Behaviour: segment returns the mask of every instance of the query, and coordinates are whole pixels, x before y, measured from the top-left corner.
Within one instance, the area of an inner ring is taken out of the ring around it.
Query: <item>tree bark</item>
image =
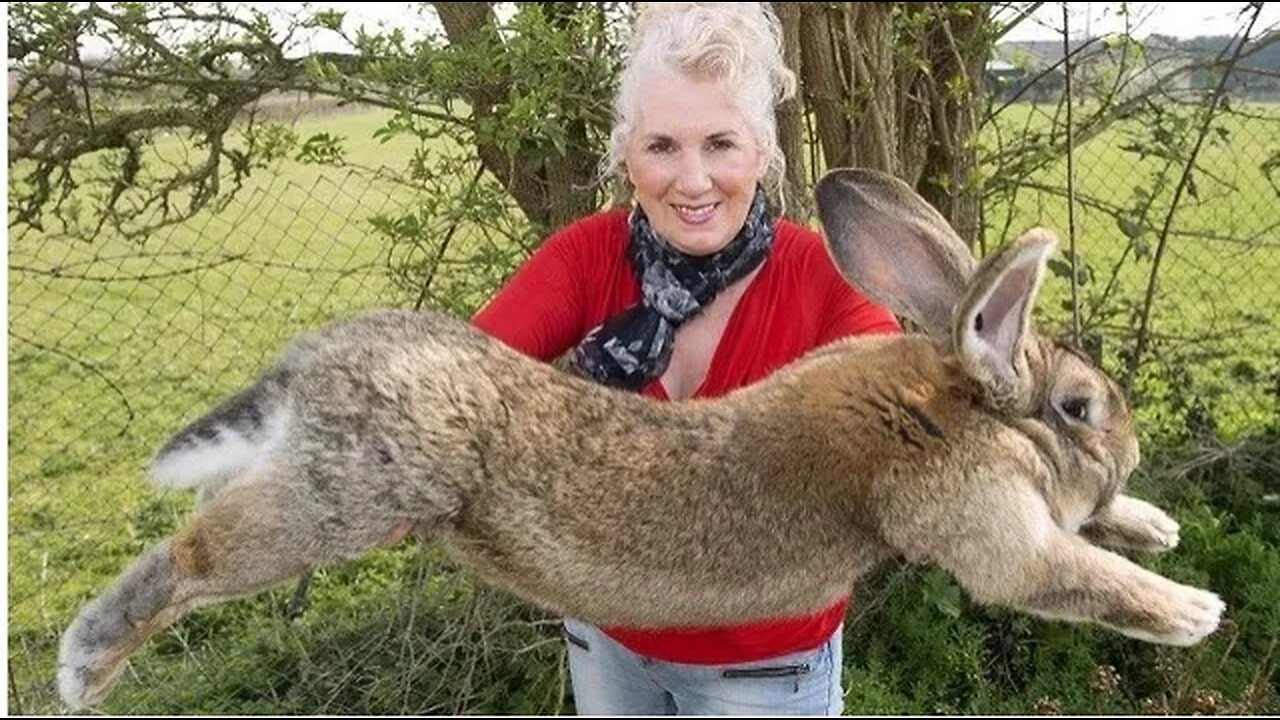
[[[858,166],[897,175],[901,172],[897,134],[897,116],[892,2],[843,3],[844,34],[848,39],[847,48],[851,77],[849,98],[853,109],[851,130],[852,160]]]
[[[786,159],[786,169],[782,184],[786,202],[785,215],[804,222],[813,217],[812,183],[807,167],[803,96],[803,69],[801,47],[801,2],[774,2],[774,7],[782,26],[784,45],[784,60],[788,68],[794,72],[798,83],[796,96],[781,105],[778,114],[779,145]]]
[[[951,221],[962,238],[972,247],[980,230],[980,190],[973,181],[977,158],[972,138],[977,129],[977,112],[985,100],[984,68],[990,49],[990,3],[802,3],[798,13],[786,3],[778,3],[780,18],[800,49],[800,74],[804,85],[803,98],[814,120],[814,138],[821,150],[821,166],[813,170],[849,165],[873,169],[896,175],[915,187]],[[787,158],[804,156],[794,139],[787,139]],[[788,132],[793,132],[798,121],[788,116]]]
[[[986,32],[990,6],[986,3],[968,3],[964,5],[944,5],[934,8],[938,16],[928,33],[927,48],[931,71],[930,80],[931,132],[918,188],[922,196],[950,220],[957,233],[970,248],[974,247],[981,229],[981,190],[974,181],[977,158],[974,138],[977,128],[977,111],[985,102],[985,64],[990,47]]]
[[[843,44],[839,27],[839,10],[832,11],[827,3],[803,3],[801,10],[801,35],[800,39],[805,101],[814,116],[818,141],[826,168],[849,165],[853,162],[849,124],[849,114],[846,102],[848,88],[839,51]]]
[[[513,155],[491,140],[477,138],[476,152],[483,165],[510,193],[527,218],[541,235],[592,211],[595,193],[591,189],[595,165],[584,122],[572,119],[567,129],[569,140],[565,156],[546,162],[544,153],[536,153],[528,144],[521,144]],[[460,45],[471,42],[484,42],[499,46],[502,40],[493,32],[497,22],[490,2],[433,2],[450,43]],[[497,84],[475,87],[469,99],[474,117],[482,122],[508,94],[509,88]],[[566,13],[576,12],[576,3],[547,3],[541,8],[553,22],[566,22]]]

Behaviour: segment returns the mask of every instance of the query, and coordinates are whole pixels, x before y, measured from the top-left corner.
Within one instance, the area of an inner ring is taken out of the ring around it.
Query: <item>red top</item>
[[[866,333],[899,333],[900,327],[890,312],[861,296],[840,277],[819,234],[785,220],[779,222],[772,251],[731,314],[703,381],[692,397],[716,397],[761,379],[810,350],[842,337]],[[586,334],[609,318],[641,301],[640,285],[626,254],[629,237],[628,210],[622,209],[587,217],[562,229],[547,240],[513,278],[471,321],[476,327],[538,360],[551,361],[575,346]],[[698,664],[722,664],[753,661],[810,649],[823,643],[844,619],[848,598],[814,615],[729,626],[655,631],[605,627],[606,633],[637,654],[668,661]],[[657,400],[669,400],[661,381],[653,380],[640,393]]]

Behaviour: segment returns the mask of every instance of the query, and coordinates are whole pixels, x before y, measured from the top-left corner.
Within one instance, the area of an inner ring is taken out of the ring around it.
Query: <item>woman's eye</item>
[[[735,145],[732,140],[722,139],[718,139],[711,142],[710,146],[713,151],[724,151],[733,149]]]
[[[672,143],[665,141],[656,141],[649,144],[646,149],[648,152],[656,154],[663,154],[668,153],[674,150],[674,146]]]
[[[1088,418],[1088,399],[1081,397],[1073,397],[1067,399],[1061,403],[1060,407],[1063,413],[1074,420],[1081,422],[1086,422]]]

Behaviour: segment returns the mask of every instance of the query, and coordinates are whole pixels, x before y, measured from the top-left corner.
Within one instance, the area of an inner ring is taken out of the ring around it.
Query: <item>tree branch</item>
[[[1181,175],[1162,227],[1148,279],[1134,351],[1130,358],[1123,386],[1127,392],[1131,390],[1143,355],[1148,345],[1152,309],[1157,281],[1167,246],[1174,217],[1179,208],[1182,195],[1190,182],[1197,158],[1209,131],[1223,97],[1226,84],[1231,75],[1231,71],[1240,58],[1253,28],[1261,14],[1264,4],[1255,2],[1253,15],[1230,59],[1226,62],[1220,79],[1204,110],[1204,117],[1193,148]]]

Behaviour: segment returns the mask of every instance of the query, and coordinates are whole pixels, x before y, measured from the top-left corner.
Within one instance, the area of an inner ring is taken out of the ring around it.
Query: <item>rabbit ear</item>
[[[846,279],[870,298],[921,326],[931,336],[942,338],[950,336],[952,313],[976,264],[966,245],[961,241],[944,217],[904,182],[890,175],[863,169],[838,169],[825,174],[816,187],[817,206],[832,256]]]
[[[1058,240],[1049,230],[1037,228],[1028,232],[989,259],[977,271],[956,310],[952,344],[968,375],[984,385],[993,401],[1002,405],[1019,404],[1030,397],[1032,380],[1022,348],[1028,333],[1034,299],[1044,275],[1045,265]]]

